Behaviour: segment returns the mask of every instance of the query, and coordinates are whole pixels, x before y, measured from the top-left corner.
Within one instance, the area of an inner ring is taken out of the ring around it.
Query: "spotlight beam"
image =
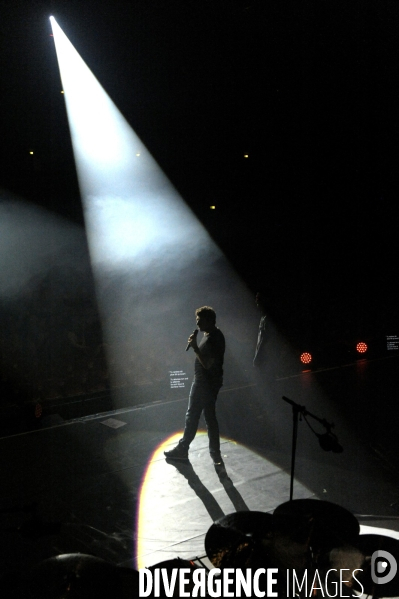
[[[186,264],[206,249],[219,256],[220,252],[210,240],[208,235],[179,196],[160,168],[65,35],[53,17],[51,21],[61,76],[80,188],[83,200],[92,258],[95,264],[99,262],[104,265],[111,262],[113,267],[139,257],[143,268],[149,268],[156,254],[157,264],[175,259],[178,265]]]
[[[89,247],[105,334],[108,342],[109,358],[119,387],[139,383],[143,380],[169,378],[169,371],[186,370],[179,352],[181,342],[170,347],[170,340],[178,327],[182,329],[181,314],[189,317],[183,330],[192,331],[192,314],[199,305],[210,304],[227,313],[230,293],[238,303],[252,306],[253,300],[220,251],[122,115],[56,22],[52,17],[51,22],[64,93],[73,149],[82,199]],[[169,345],[166,354],[156,350],[158,344]]]

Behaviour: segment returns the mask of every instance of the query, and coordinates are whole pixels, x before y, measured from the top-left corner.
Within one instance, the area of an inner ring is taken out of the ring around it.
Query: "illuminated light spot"
[[[32,155],[35,153],[32,151],[30,151],[29,154]]]
[[[190,459],[195,456],[192,462],[174,461],[170,459],[167,463],[162,451],[172,449],[183,434],[179,431],[163,441],[149,457],[141,482],[136,523],[136,555],[134,568],[150,567],[160,560],[160,547],[164,559],[174,558],[184,550],[181,541],[185,534],[195,530],[198,536],[206,531],[195,523],[206,522],[211,514],[209,507],[203,493],[209,494],[201,482],[201,467],[210,468],[211,461],[208,466],[201,465],[204,459],[209,460],[207,432],[200,430],[197,435],[190,450]],[[273,463],[240,443],[225,437],[221,437],[221,447],[223,458],[252,464],[255,472],[266,473],[268,484],[273,486],[273,476],[278,481],[282,475],[289,485],[289,476]],[[213,505],[211,518],[221,517],[233,511],[230,499],[215,482],[209,498]],[[262,483],[257,477],[249,484],[254,485],[264,497],[265,480],[261,474]],[[259,498],[258,509],[262,509],[266,502]],[[297,490],[299,485],[305,490],[297,481]]]
[[[364,342],[359,342],[358,344],[357,342],[356,348],[357,352],[363,354],[367,351],[368,347],[366,343]]]
[[[244,158],[249,158],[249,156],[250,155],[246,154],[245,153]]]
[[[141,154],[140,153],[136,153],[136,157],[140,157]]]
[[[216,208],[216,206],[210,206],[211,211],[212,210],[215,210]]]
[[[64,94],[64,90],[60,90],[62,91],[59,93]]]
[[[303,352],[300,356],[300,359],[303,364],[310,364],[310,363],[312,360],[312,356],[311,354],[307,352]]]
[[[169,437],[157,447],[148,461],[148,465],[146,470],[142,479],[139,495],[139,504],[137,512],[137,523],[136,527],[137,533],[136,552],[137,556],[137,568],[146,566],[140,561],[140,557],[143,553],[145,556],[147,550],[146,543],[148,531],[152,529],[153,512],[151,507],[154,502],[153,490],[154,486],[154,479],[157,475],[156,465],[159,460],[164,460],[164,450],[172,448],[179,441],[182,436],[182,430]]]

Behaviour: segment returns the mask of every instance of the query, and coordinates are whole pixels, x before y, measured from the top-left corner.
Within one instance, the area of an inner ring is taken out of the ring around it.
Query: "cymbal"
[[[271,532],[273,518],[271,514],[263,512],[246,510],[232,513],[225,516],[216,521],[215,523],[226,528],[231,528],[247,536],[258,540],[267,538]]]
[[[228,567],[242,568],[255,567],[259,562],[260,566],[268,561],[267,548],[271,541],[272,523],[273,518],[270,514],[256,511],[240,511],[225,516],[215,522],[208,531],[205,538],[205,549],[208,557],[214,566],[219,568]]]
[[[346,544],[355,544],[359,536],[360,526],[355,516],[343,507],[330,502],[312,499],[298,499],[284,503],[277,507],[273,514],[273,530],[275,535],[287,536],[295,542],[305,544],[315,552],[328,550],[332,548]]]
[[[381,572],[377,571],[375,575],[381,582],[378,584],[372,581],[372,565],[375,572],[376,564],[381,561],[386,563],[393,562],[399,563],[399,540],[394,538],[382,535],[367,534],[359,536],[357,547],[363,555],[363,562],[360,567],[363,571],[356,573],[356,577],[363,586],[365,594],[381,597],[395,597],[399,596],[399,575],[395,574],[392,580],[382,584],[382,580],[389,575],[391,564]],[[391,556],[381,556],[375,560],[376,563],[372,564],[372,555],[380,551],[388,552]],[[360,586],[355,583],[353,586],[354,590],[360,592]]]
[[[30,599],[123,599],[130,597],[138,596],[138,583],[139,577],[137,571],[129,568],[119,568],[115,565],[97,557],[84,554],[77,553],[73,554],[62,554],[45,560],[33,568],[27,584]]]

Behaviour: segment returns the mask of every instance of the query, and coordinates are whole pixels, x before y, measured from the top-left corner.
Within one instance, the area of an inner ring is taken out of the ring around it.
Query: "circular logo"
[[[397,572],[397,562],[393,555],[386,551],[382,550],[378,550],[373,553],[371,559],[371,573],[372,581],[376,584],[385,584],[392,581]]]

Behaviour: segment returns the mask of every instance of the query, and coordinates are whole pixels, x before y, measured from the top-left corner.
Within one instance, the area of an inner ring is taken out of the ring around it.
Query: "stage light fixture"
[[[364,342],[358,342],[356,346],[356,349],[358,353],[362,354],[366,353],[366,352],[368,348],[367,344]]]
[[[300,360],[303,364],[307,365],[311,363],[312,359],[312,355],[308,352],[303,352],[300,356]]]

